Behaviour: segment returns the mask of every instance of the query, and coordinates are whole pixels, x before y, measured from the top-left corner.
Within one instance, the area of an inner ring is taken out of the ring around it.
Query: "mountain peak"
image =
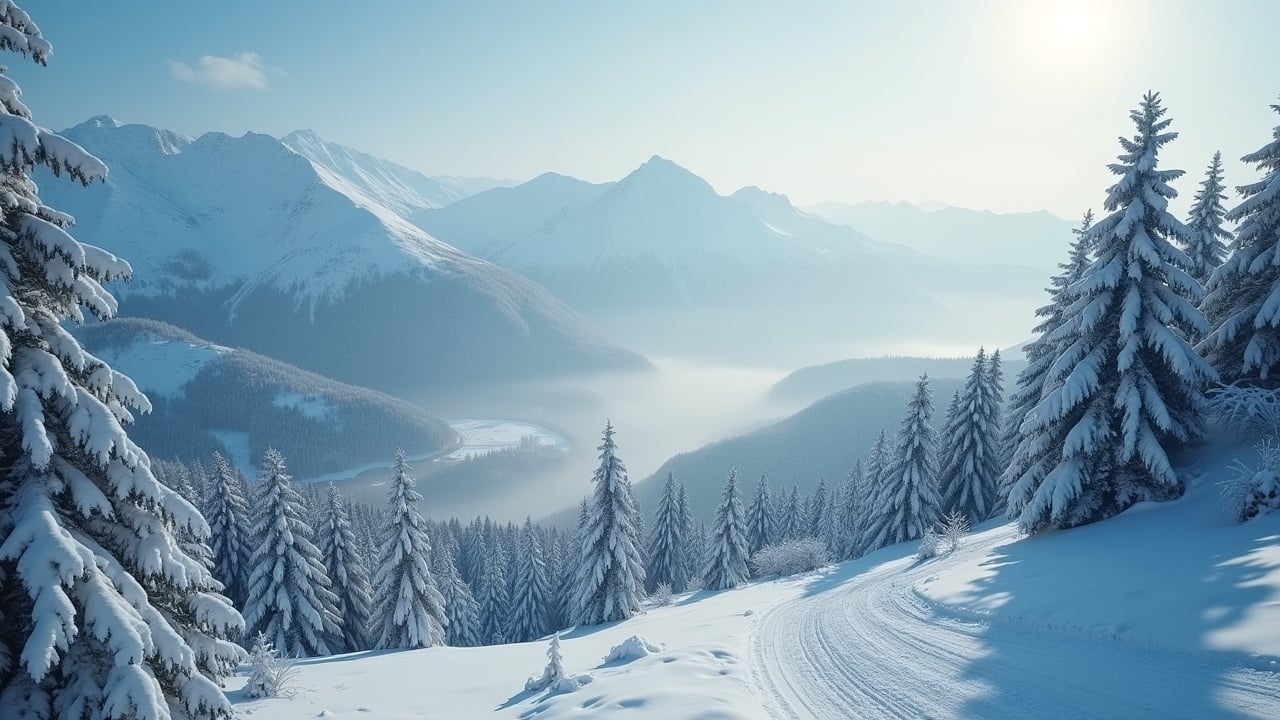
[[[109,114],[101,114],[91,117],[82,124],[93,127],[99,127],[118,128],[122,127],[122,123]]]
[[[304,128],[293,131],[282,137],[280,140],[286,144],[293,142],[301,142],[319,144],[324,144],[327,142],[317,132],[309,128]]]
[[[710,185],[701,177],[672,161],[655,154],[647,161],[616,184],[616,190],[621,191],[639,186],[652,189],[658,188],[670,193],[682,194],[687,193],[718,195]]]

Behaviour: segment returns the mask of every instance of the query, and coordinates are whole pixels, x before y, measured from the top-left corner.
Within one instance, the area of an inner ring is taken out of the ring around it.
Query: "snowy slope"
[[[304,662],[295,699],[244,701],[232,690],[239,712],[264,720],[316,717],[538,718],[615,717],[708,718],[1020,718],[1042,720],[1065,718],[1259,719],[1280,717],[1280,514],[1237,527],[1218,506],[1213,485],[1225,454],[1214,451],[1194,458],[1184,467],[1193,487],[1176,503],[1135,507],[1112,521],[1029,539],[1019,539],[1011,525],[989,524],[967,538],[957,552],[928,561],[915,560],[913,544],[890,547],[866,557],[798,578],[757,582],[741,590],[692,596],[625,622],[571,634],[561,643],[568,672],[592,674],[594,681],[566,695],[520,693],[523,678],[541,671],[545,643],[348,656]],[[599,667],[608,649],[634,633],[666,647],[660,652],[626,664]]]
[[[430,177],[393,162],[326,140],[310,129],[296,131],[281,138],[281,143],[329,173],[337,180],[349,184],[352,190],[376,201],[405,218],[417,210],[442,207],[481,191],[516,183],[485,178]]]
[[[77,236],[128,259],[135,269],[135,281],[117,287],[123,313],[163,319],[222,343],[248,347],[336,377],[390,388],[636,363],[638,358],[610,344],[599,332],[533,282],[458,251],[413,226],[371,193],[389,186],[354,181],[304,157],[272,137],[250,133],[238,139],[215,132],[193,139],[145,126],[120,124],[101,116],[66,131],[66,135],[106,160],[112,170],[108,182],[85,189],[66,183],[48,183],[49,202],[78,218]],[[403,337],[400,319],[413,318],[415,331]],[[370,358],[367,347],[384,349]]]

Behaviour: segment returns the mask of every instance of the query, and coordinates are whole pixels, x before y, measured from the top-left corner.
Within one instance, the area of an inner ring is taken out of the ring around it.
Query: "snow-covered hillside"
[[[761,581],[736,591],[696,594],[629,621],[567,634],[562,644],[567,672],[592,676],[592,682],[568,694],[522,693],[523,679],[543,668],[546,643],[358,655],[303,661],[294,698],[249,702],[232,691],[241,712],[265,720],[323,717],[511,717],[825,718],[1270,718],[1280,713],[1280,514],[1237,526],[1219,505],[1214,484],[1234,450],[1199,452],[1183,466],[1189,493],[1174,503],[1140,505],[1105,523],[1024,539],[1010,525],[988,524],[969,536],[954,553],[923,562],[914,556],[915,544],[894,546],[823,571],[791,579]],[[602,663],[610,648],[637,633],[663,649],[630,662]]]
[[[249,133],[239,139],[213,132],[196,139],[141,125],[122,125],[107,117],[98,117],[66,131],[67,136],[103,158],[112,170],[107,182],[85,189],[65,183],[47,183],[51,201],[78,218],[77,235],[131,261],[137,280],[117,287],[124,313],[163,319],[219,342],[245,346],[335,377],[391,388],[493,376],[515,376],[637,363],[636,357],[610,344],[598,331],[531,281],[468,255],[426,234],[387,206],[409,202],[407,193],[426,191],[388,165],[321,143],[305,146],[311,153],[329,152],[328,165],[312,161],[272,137]],[[412,320],[413,333],[402,333],[404,320]],[[291,136],[300,148],[307,137]]]
[[[523,185],[481,193],[443,208],[413,214],[413,222],[455,246],[531,277],[593,319],[617,328],[627,342],[650,346],[681,334],[681,321],[696,327],[687,339],[692,342],[751,343],[757,356],[830,340],[829,324],[840,327],[844,337],[885,340],[885,329],[909,327],[919,336],[905,340],[944,342],[955,333],[956,317],[981,303],[991,326],[1014,341],[1016,328],[1027,324],[1020,309],[1034,302],[1041,282],[1008,266],[943,260],[872,238],[854,228],[832,223],[796,208],[785,196],[749,186],[727,197],[718,194],[704,179],[669,160],[656,156],[617,182],[596,185],[548,174]],[[762,328],[770,329],[772,342],[754,343]],[[634,316],[661,316],[648,325]],[[1049,246],[1069,238],[1044,238]]]

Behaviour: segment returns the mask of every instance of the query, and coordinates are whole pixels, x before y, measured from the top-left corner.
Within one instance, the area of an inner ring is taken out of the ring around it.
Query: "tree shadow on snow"
[[[1146,506],[1099,524],[1016,540],[998,548],[981,564],[990,571],[958,605],[999,607],[995,618],[932,605],[933,620],[970,635],[987,650],[966,666],[964,676],[978,691],[963,703],[962,717],[1257,718],[1229,704],[1230,687],[1244,668],[1275,670],[1274,658],[1254,657],[1243,651],[1192,650],[1210,647],[1211,636],[1234,628],[1251,610],[1272,600],[1269,588],[1254,582],[1280,565],[1256,551],[1280,543],[1280,516],[1264,518],[1252,525],[1236,526],[1203,497],[1196,504],[1168,503],[1170,507]],[[1252,674],[1250,682],[1263,682],[1273,696],[1280,691],[1280,675]],[[1199,596],[1180,603],[1176,597],[1188,593]],[[1125,608],[1108,614],[1108,607]]]

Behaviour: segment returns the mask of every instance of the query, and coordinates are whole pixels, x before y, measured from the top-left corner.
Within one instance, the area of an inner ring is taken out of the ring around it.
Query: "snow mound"
[[[640,635],[632,635],[619,644],[612,647],[604,660],[604,664],[631,662],[645,657],[651,654],[661,652],[662,648],[649,642]]]

